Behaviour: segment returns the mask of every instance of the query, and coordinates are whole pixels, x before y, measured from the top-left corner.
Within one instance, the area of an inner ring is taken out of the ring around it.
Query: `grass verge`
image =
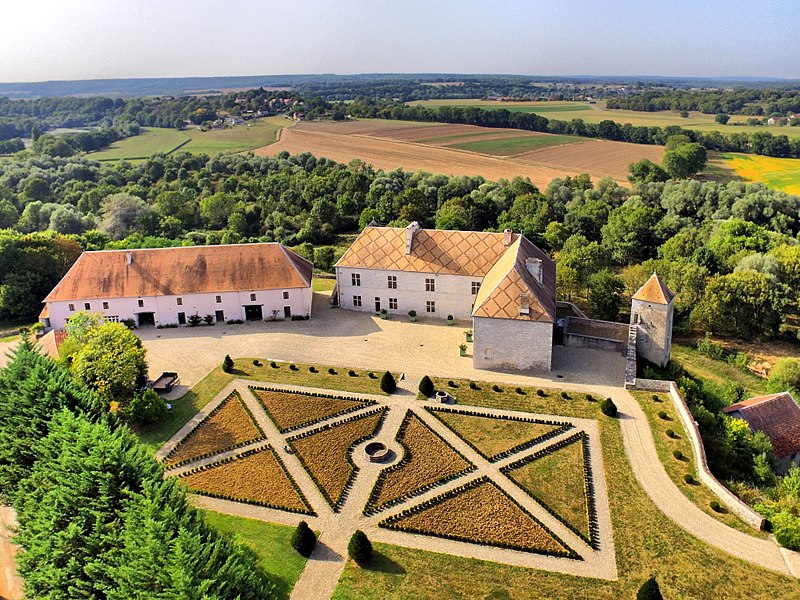
[[[678,360],[683,368],[691,375],[714,387],[711,391],[719,395],[723,388],[730,383],[742,385],[745,389],[749,398],[767,393],[767,382],[756,375],[745,372],[726,362],[708,357],[692,347],[673,343],[671,351],[671,357]]]

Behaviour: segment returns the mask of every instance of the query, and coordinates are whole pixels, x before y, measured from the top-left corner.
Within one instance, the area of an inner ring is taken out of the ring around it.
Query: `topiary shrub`
[[[279,367],[276,362],[272,361],[270,363],[270,367],[273,368],[279,368]]]
[[[492,390],[495,392],[502,392],[502,390],[497,384],[493,385]]]
[[[668,420],[669,418],[666,412],[662,410],[658,412],[658,417],[663,420]]]
[[[690,484],[690,485],[695,483],[695,480],[693,475],[689,473],[688,473],[683,476],[685,483]]]
[[[611,399],[612,398],[608,398],[600,403],[600,407],[603,414],[607,416],[612,418],[617,416],[617,407]]]
[[[643,583],[637,593],[637,600],[663,600],[658,584],[654,576],[651,577]]]
[[[586,394],[586,400],[590,402],[594,401],[594,399],[592,395],[590,394]]]
[[[434,385],[432,381],[429,376],[425,375],[421,380],[419,386],[419,392],[423,394],[425,397],[429,397],[433,395],[434,391]]]
[[[716,512],[721,512],[721,507],[718,501],[714,500],[711,500],[709,504],[710,508]]]
[[[384,392],[388,394],[392,394],[396,389],[396,382],[390,371],[386,371],[383,375],[380,381],[380,389]]]
[[[312,366],[309,367],[309,372],[312,373],[318,373],[318,371],[316,367]]]
[[[234,366],[234,362],[229,355],[226,354],[223,360],[222,365],[222,370],[226,373],[232,373]]]
[[[358,376],[356,372],[353,370],[349,370],[348,372],[348,376],[352,377],[356,377]]]
[[[252,362],[253,366],[257,367],[261,366],[261,362],[257,359],[254,359]]]
[[[297,371],[300,369],[294,364],[290,364],[289,367],[290,370],[293,371]]]
[[[676,449],[672,453],[675,459],[679,460],[683,460],[684,456],[682,452],[681,451]]]
[[[665,432],[668,438],[674,438],[675,436],[675,434],[673,430],[671,429],[667,429]]]
[[[371,379],[377,379],[377,375],[373,372],[369,372],[368,377]]]
[[[653,393],[652,397],[651,397],[654,402],[661,402],[661,400],[658,395],[654,394]]]
[[[448,382],[448,386],[451,388],[458,388],[459,386],[453,380],[449,380]]]
[[[562,399],[570,399],[570,398],[569,394],[565,391],[562,391],[560,395]]]
[[[525,395],[524,389],[523,391],[522,388],[518,387],[515,388],[515,393],[519,394],[520,395]]]
[[[480,389],[478,385],[474,382],[470,382],[469,385],[470,389],[474,390],[478,390]]]
[[[337,373],[335,369],[333,368],[329,368],[328,371],[329,374],[332,375],[337,375]]]
[[[350,540],[348,546],[348,554],[357,564],[361,566],[369,564],[372,556],[372,545],[368,538],[361,530],[355,531]]]
[[[294,530],[291,540],[291,545],[298,553],[306,558],[310,556],[316,544],[316,536],[305,521],[301,521]]]
[[[546,394],[545,393],[542,389],[537,389],[536,394],[537,396],[541,397],[545,397]]]

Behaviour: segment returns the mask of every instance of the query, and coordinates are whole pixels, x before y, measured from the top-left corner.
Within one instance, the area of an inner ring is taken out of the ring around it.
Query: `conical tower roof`
[[[674,299],[675,295],[657,274],[655,271],[645,284],[634,294],[633,299],[656,304],[662,304],[667,305]]]

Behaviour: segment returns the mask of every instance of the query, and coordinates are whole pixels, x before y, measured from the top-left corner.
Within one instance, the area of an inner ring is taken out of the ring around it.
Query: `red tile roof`
[[[657,274],[653,273],[646,283],[634,294],[633,299],[656,304],[669,304],[675,296],[674,294]]]
[[[786,458],[800,451],[800,409],[789,391],[765,396],[752,398],[726,407],[722,411],[733,416],[739,416],[746,421],[753,431],[762,431],[771,441],[777,458]]]
[[[313,264],[277,243],[246,244],[84,252],[69,271],[44,300],[46,302],[91,299],[173,295],[233,291],[302,288],[310,286]]]

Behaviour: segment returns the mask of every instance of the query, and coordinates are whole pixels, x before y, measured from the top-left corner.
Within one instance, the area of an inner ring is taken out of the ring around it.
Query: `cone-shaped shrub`
[[[372,547],[371,543],[365,534],[362,531],[358,530],[352,536],[348,545],[348,554],[357,564],[362,565],[369,564],[372,554]]]
[[[299,554],[305,557],[309,557],[311,554],[316,544],[316,537],[305,521],[301,521],[296,528],[291,539],[291,545]]]
[[[419,390],[424,396],[429,397],[434,394],[434,385],[432,381],[429,376],[425,375],[421,380],[419,386]]]
[[[387,370],[383,375],[380,382],[380,387],[382,391],[388,394],[393,393],[396,389],[396,382],[392,374]]]
[[[231,373],[234,366],[234,362],[229,355],[225,355],[224,359],[222,363],[222,370],[227,373]]]
[[[652,576],[642,584],[637,594],[637,600],[662,600],[663,598],[656,580],[655,577]]]
[[[603,414],[610,417],[616,417],[617,413],[617,408],[613,401],[609,398],[602,401],[600,407]]]

